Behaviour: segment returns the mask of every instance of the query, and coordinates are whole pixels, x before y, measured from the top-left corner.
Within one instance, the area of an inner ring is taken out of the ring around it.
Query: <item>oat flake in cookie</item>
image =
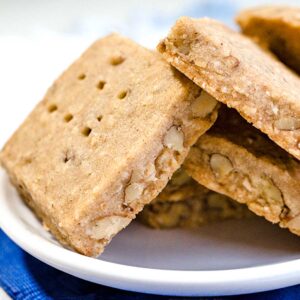
[[[178,20],[168,36],[158,45],[158,49],[170,63],[218,100],[236,109],[246,120],[265,133],[280,146],[300,160],[300,79],[284,65],[262,49],[250,39],[230,29],[218,21],[207,19],[195,19],[183,17]]]
[[[61,242],[86,255],[98,256],[112,237],[129,224],[136,214],[162,190],[174,171],[181,165],[191,146],[213,123],[217,114],[217,101],[211,98],[209,103],[202,101],[205,94],[202,90],[174,69],[157,53],[150,51],[123,37],[113,34],[97,41],[68,69],[57,79],[41,101],[7,143],[1,153],[1,162],[6,169],[13,183],[27,202],[50,230]],[[192,108],[196,106],[201,111],[196,114]]]

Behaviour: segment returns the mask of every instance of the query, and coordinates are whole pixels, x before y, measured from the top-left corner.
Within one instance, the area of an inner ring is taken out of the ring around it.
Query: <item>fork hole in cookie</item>
[[[48,106],[48,112],[51,113],[55,112],[58,108],[56,104],[52,104]]]
[[[118,94],[118,98],[121,100],[125,98],[127,96],[128,92],[129,91],[124,90],[122,91]]]
[[[24,164],[31,164],[32,162],[32,158],[28,157],[24,159]]]
[[[98,82],[97,87],[99,90],[103,90],[106,83],[106,82],[102,80]]]
[[[119,55],[118,56],[114,56],[110,58],[110,64],[114,66],[116,66],[122,64],[125,60],[125,58],[123,56]]]
[[[83,80],[87,77],[86,76],[84,73],[81,73],[80,75],[79,73],[78,80]]]
[[[90,127],[84,127],[81,132],[83,136],[88,137],[90,134],[92,130]]]
[[[63,159],[64,164],[65,163],[67,163],[72,160],[70,159],[73,159],[73,157],[68,154],[70,153],[66,153]]]
[[[69,122],[73,119],[73,115],[69,113],[64,116],[64,120],[67,124]]]
[[[103,117],[104,116],[101,115],[97,116],[97,121],[100,122],[101,122],[101,121]]]

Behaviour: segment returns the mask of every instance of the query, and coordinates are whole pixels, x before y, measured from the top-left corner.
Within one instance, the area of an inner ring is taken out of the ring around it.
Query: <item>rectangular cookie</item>
[[[300,45],[299,41],[300,37],[300,7],[276,6],[261,6],[242,11],[237,15],[236,20],[243,33],[251,38],[262,46],[275,54],[281,61],[300,74]]]
[[[193,83],[169,65],[159,54],[141,47],[132,41],[115,33],[97,41],[55,81],[42,100],[6,144],[0,155],[1,163],[7,171],[13,183],[28,203],[51,231],[61,242],[88,256],[98,256],[114,235],[127,226],[144,205],[153,200],[164,187],[175,170],[181,165],[191,146],[213,123],[217,114],[217,101],[203,92]]]
[[[193,146],[184,164],[185,170],[198,182],[206,187],[247,205],[251,211],[265,218],[273,223],[278,223],[282,227],[286,227],[300,236],[300,162],[278,146],[265,135],[245,121],[237,112],[224,106],[219,112],[219,117],[215,124],[206,134],[199,138],[198,142]]]
[[[207,19],[195,19],[183,17],[178,20],[168,36],[158,45],[158,49],[171,64],[218,100],[230,107],[234,108],[249,122],[266,134],[280,146],[300,160],[300,79],[284,65],[262,49],[250,39],[230,29],[218,21]]]
[[[158,229],[175,228],[196,228],[207,223],[229,219],[233,219],[249,217],[253,215],[248,209],[246,205],[241,204],[224,195],[212,191],[199,184],[189,176],[186,173],[181,167],[179,170],[174,173],[172,178],[168,184],[158,197],[149,204],[145,206],[143,210],[138,214],[137,219],[144,224],[152,228]]]

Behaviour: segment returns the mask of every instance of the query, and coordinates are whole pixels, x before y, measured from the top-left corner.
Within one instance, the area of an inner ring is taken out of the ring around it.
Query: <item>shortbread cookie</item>
[[[236,19],[241,28],[243,33],[249,36],[261,45],[271,51],[283,62],[300,74],[300,45],[299,41],[300,37],[300,8],[280,6],[264,6],[243,11],[239,13]]]
[[[149,204],[138,214],[137,219],[147,226],[158,229],[183,227],[186,228],[194,228],[211,222],[229,219],[244,218],[253,215],[248,209],[246,205],[241,204],[224,195],[212,191],[199,184],[185,173],[181,168],[174,175],[166,187],[155,200]]]
[[[179,168],[174,174],[166,186],[163,190],[151,203],[160,202],[177,202],[185,200],[189,198],[193,198],[196,195],[200,193],[202,194],[204,188],[200,185],[190,176],[185,172],[183,168]]]
[[[114,33],[94,43],[53,85],[42,100],[8,142],[1,153],[1,162],[8,172],[12,181],[29,204],[59,240],[86,255],[97,256],[116,233],[128,225],[135,215],[163,189],[174,171],[181,165],[191,146],[212,124],[216,118],[217,102],[168,64],[159,54],[148,50]]]
[[[249,124],[234,110],[223,107],[219,112],[220,116],[213,127],[206,134],[202,136],[191,150],[185,162],[184,166],[188,174],[201,184],[210,189],[228,196],[248,206],[250,210],[272,222],[288,228],[293,232],[300,235],[300,162],[279,147],[266,136]]]
[[[276,60],[247,37],[233,31],[218,21],[207,19],[193,19],[184,17],[179,19],[167,38],[159,44],[158,49],[167,59],[173,65],[218,100],[236,109],[246,120],[265,133],[280,146],[300,160],[300,79],[282,63]]]

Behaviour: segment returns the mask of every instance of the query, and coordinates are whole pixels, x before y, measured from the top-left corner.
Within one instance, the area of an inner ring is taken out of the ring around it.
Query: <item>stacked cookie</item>
[[[263,54],[261,49],[255,50],[257,46],[217,22],[210,20],[195,20],[183,18],[177,22],[170,34],[159,46],[160,51],[168,58],[171,63],[202,87],[210,91],[217,99],[231,107],[235,107],[249,121],[255,126],[249,124],[234,110],[223,106],[219,111],[219,116],[214,126],[198,140],[185,161],[184,168],[197,182],[212,190],[228,196],[248,206],[254,212],[297,233],[298,229],[293,228],[296,221],[299,190],[297,183],[299,170],[298,157],[293,151],[294,156],[288,155],[289,147],[283,148],[278,146],[265,134],[253,127],[265,126],[266,122],[275,125],[275,131],[283,141],[285,135],[297,133],[299,119],[286,100],[293,94],[285,95],[289,88],[295,90],[293,103],[297,105],[298,88],[293,88],[297,83],[293,74],[293,80],[287,80],[285,76],[287,68],[281,65],[275,68],[274,61],[279,59],[299,73],[299,61],[297,55],[300,45],[300,9],[284,7],[261,7],[241,12],[236,18],[244,34],[249,36],[265,50]],[[203,194],[195,197],[201,199],[205,217],[198,213],[198,219],[191,217],[189,200],[182,203],[175,208],[175,204],[159,205],[153,202],[141,213],[144,222],[153,227],[169,227],[174,224],[191,227],[213,220],[211,213],[218,219],[251,216],[245,207],[236,202],[234,206],[218,197],[211,204]],[[276,87],[280,80],[289,81],[283,90],[271,91],[274,96],[260,104],[262,97],[258,93],[269,94],[272,86]],[[290,108],[291,116],[280,116],[280,100]],[[298,140],[296,136],[288,138],[298,150]],[[270,112],[274,111],[278,118],[273,122],[270,116]],[[256,110],[262,110],[265,104],[265,112],[261,117]],[[275,141],[283,147],[282,141],[275,137]],[[263,60],[267,52],[272,59]],[[259,118],[255,123],[252,116]],[[210,57],[201,59],[201,55]],[[204,49],[199,49],[202,44]],[[279,76],[275,75],[276,69]],[[175,224],[175,220],[181,217]],[[293,213],[289,212],[292,207]]]
[[[86,255],[97,256],[117,233],[128,225],[145,206],[151,202],[139,218],[155,227],[165,227],[198,225],[217,218],[249,215],[248,211],[237,203],[245,203],[250,210],[300,235],[300,189],[297,185],[300,153],[300,79],[264,47],[256,45],[255,25],[251,26],[256,10],[240,15],[239,22],[246,33],[255,36],[255,41],[231,30],[219,22],[208,19],[179,18],[169,35],[158,46],[158,52],[147,50],[126,38],[113,34],[96,42],[56,80],[45,96],[7,143],[1,153],[1,162],[23,198],[55,236],[64,244]],[[162,192],[175,171],[181,169]],[[187,177],[183,170],[194,179]],[[266,20],[263,14],[257,14]]]
[[[182,227],[187,228],[196,228],[204,224],[212,222],[235,218],[236,219],[251,217],[253,214],[248,210],[246,206],[231,199],[227,196],[208,189],[196,181],[185,172],[183,168],[175,172],[168,184],[155,200],[145,207],[142,212],[138,215],[138,220],[151,227],[157,229]]]

